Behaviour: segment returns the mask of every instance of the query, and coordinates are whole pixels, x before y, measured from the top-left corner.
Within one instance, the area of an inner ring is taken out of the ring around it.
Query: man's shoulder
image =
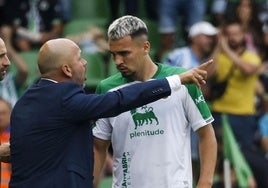
[[[184,72],[188,70],[182,67],[174,66],[158,63],[157,64],[159,67],[159,71],[156,77],[157,78],[161,78],[174,75],[177,74],[183,73]]]
[[[125,79],[121,74],[122,73],[117,73],[101,81],[97,87],[96,92],[97,93],[104,93],[112,89],[125,84],[127,83],[126,77]]]
[[[42,89],[42,93],[43,92],[46,90],[50,90],[51,92],[53,91],[55,93],[62,93],[64,94],[72,92],[83,91],[83,90],[82,86],[74,82],[55,82],[48,80],[42,80],[37,83],[29,87],[30,90]]]
[[[245,50],[243,54],[242,55],[243,58],[247,60],[254,60],[258,62],[261,62],[261,58],[260,55],[259,55],[256,53],[249,50]]]

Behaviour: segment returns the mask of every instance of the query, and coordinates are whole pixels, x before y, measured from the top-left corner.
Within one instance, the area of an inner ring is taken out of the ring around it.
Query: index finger
[[[206,62],[201,64],[198,68],[205,70],[211,65],[212,65],[213,61],[213,59],[211,59],[207,61]]]

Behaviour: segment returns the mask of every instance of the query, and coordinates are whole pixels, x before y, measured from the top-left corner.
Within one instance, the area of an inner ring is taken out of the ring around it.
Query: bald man
[[[13,110],[11,116],[11,133],[10,137],[11,151],[12,175],[10,183],[10,188],[46,188],[50,187],[59,188],[93,188],[93,139],[90,121],[99,118],[109,117],[117,115],[123,112],[168,96],[174,91],[180,89],[181,83],[195,83],[200,85],[206,83],[203,79],[207,76],[206,67],[209,63],[204,65],[203,67],[191,70],[179,76],[176,75],[162,79],[135,84],[131,86],[101,95],[91,94],[85,94],[83,87],[85,80],[86,67],[87,61],[81,57],[81,50],[75,43],[67,39],[55,39],[47,42],[41,47],[38,57],[38,64],[41,75],[40,81],[29,88],[18,101]]]

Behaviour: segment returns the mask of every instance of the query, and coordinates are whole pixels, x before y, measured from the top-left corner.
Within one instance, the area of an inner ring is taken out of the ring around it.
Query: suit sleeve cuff
[[[176,91],[180,89],[181,87],[181,81],[179,76],[178,75],[175,75],[171,76],[165,78],[167,79],[171,89],[171,91]]]

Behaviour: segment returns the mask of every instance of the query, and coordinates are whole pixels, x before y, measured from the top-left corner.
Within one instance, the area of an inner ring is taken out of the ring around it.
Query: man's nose
[[[6,66],[10,66],[10,64],[11,64],[9,59],[7,55],[5,55],[4,58],[4,63],[2,63]]]
[[[83,65],[86,66],[88,62],[86,61],[88,60],[83,59]]]
[[[114,61],[116,65],[118,65],[122,64],[123,60],[123,58],[121,56],[117,55],[114,56]]]

